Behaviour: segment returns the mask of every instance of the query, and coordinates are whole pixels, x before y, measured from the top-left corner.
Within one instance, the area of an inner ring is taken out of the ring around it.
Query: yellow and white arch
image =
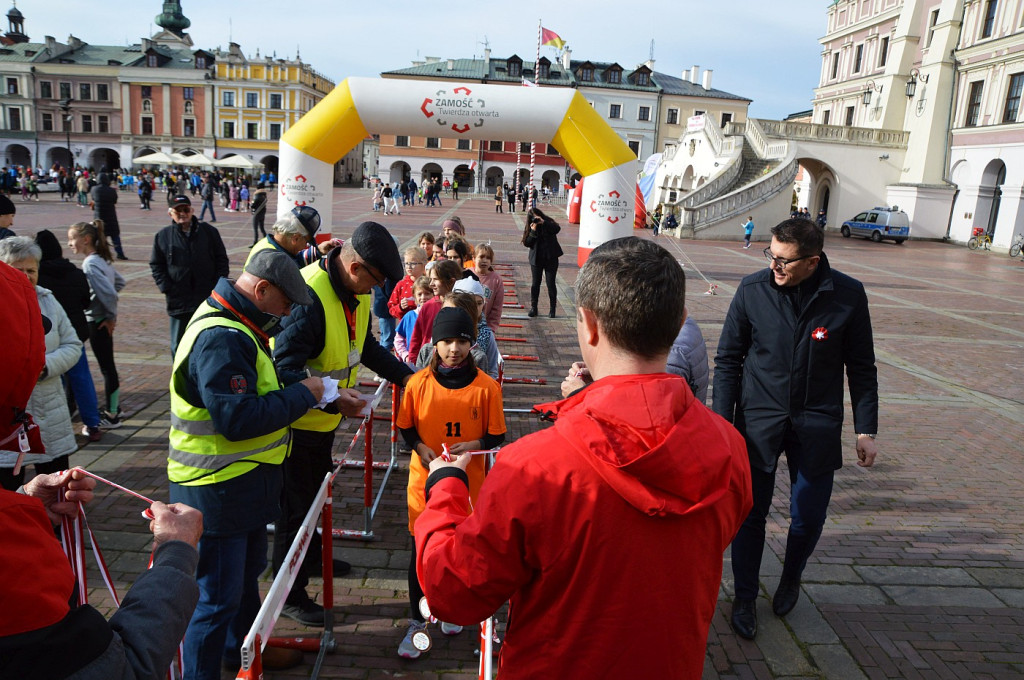
[[[566,88],[535,88],[453,82],[347,78],[285,133],[280,144],[278,216],[298,205],[308,204],[321,211],[323,232],[330,233],[333,165],[368,134],[394,133],[415,136],[521,141],[553,144],[586,180],[583,190],[579,244],[581,263],[596,245],[632,233],[637,160],[632,151],[577,90]]]

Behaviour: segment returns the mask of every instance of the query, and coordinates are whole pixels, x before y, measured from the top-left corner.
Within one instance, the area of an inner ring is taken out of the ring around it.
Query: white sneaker
[[[430,634],[427,630],[427,622],[421,621],[410,620],[408,628],[406,633],[398,648],[398,656],[402,658],[411,659],[416,659],[420,657],[422,653],[429,650],[431,646]]]
[[[447,636],[452,636],[460,634],[463,630],[463,626],[449,623],[445,622],[440,622],[440,628],[442,633]]]

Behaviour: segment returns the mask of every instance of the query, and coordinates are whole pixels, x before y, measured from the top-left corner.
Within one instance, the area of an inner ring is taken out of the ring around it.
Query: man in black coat
[[[150,261],[152,275],[160,291],[166,296],[167,310],[170,317],[171,351],[172,357],[190,319],[197,308],[210,294],[219,279],[229,275],[229,262],[225,247],[217,229],[195,217],[189,197],[177,194],[172,201],[168,211],[173,223],[159,231],[155,236]]]
[[[121,244],[119,224],[115,207],[118,197],[117,190],[109,186],[110,178],[106,172],[101,172],[98,177],[98,183],[91,188],[89,196],[89,205],[94,211],[94,219],[102,220],[104,224],[104,231],[114,245],[116,255],[119,260],[127,260]]]
[[[877,379],[867,298],[862,283],[831,268],[823,251],[824,231],[807,219],[795,218],[773,227],[771,246],[764,250],[770,267],[744,278],[738,286],[723,327],[715,363],[713,410],[737,427],[746,440],[751,467],[754,506],[731,545],[735,590],[731,621],[738,635],[752,640],[757,632],[756,601],[767,514],[770,510],[776,466],[782,452],[786,453],[791,484],[790,523],[782,575],[772,603],[775,615],[788,615],[798,600],[802,571],[821,534],[832,489],[834,471],[842,466],[843,372],[846,368],[854,418],[858,466],[869,467],[875,462],[878,405]]]

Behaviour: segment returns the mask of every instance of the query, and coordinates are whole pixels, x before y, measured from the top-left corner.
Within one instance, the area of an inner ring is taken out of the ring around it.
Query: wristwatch
[[[855,436],[859,437],[862,436],[866,436],[874,440],[876,439],[876,434],[860,433]]]

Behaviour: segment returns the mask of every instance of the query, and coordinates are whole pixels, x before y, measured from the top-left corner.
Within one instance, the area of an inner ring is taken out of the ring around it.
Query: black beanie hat
[[[475,342],[475,329],[471,319],[465,310],[457,307],[447,307],[441,309],[435,319],[432,332],[432,344],[436,345],[439,341],[452,338],[459,338],[467,340],[471,343]]]
[[[41,261],[45,261],[54,260],[62,258],[62,249],[59,240],[51,231],[44,229],[36,233],[35,240],[42,252]]]
[[[13,202],[4,194],[0,194],[0,215],[15,214],[16,212],[16,208]]]

